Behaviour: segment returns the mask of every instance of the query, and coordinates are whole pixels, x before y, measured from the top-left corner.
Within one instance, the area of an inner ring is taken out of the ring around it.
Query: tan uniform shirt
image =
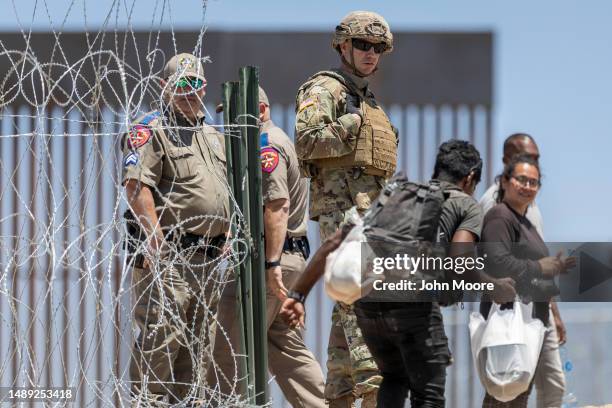
[[[164,115],[152,111],[135,121],[123,142],[123,184],[129,179],[138,180],[151,189],[162,228],[168,229],[180,224],[182,231],[198,235],[212,237],[227,233],[229,226],[229,192],[226,176],[226,162],[223,135],[203,122],[203,116],[195,127],[179,116],[175,116],[171,113]]]
[[[334,157],[349,153],[353,148],[349,142],[357,137],[359,130],[359,121],[352,115],[346,113],[346,94],[351,92],[343,83],[329,76],[318,76],[310,85],[299,92],[296,101],[296,147],[298,155],[301,160]],[[325,169],[311,179],[310,188],[310,217],[316,221],[321,214],[327,214],[348,209],[356,205],[360,211],[365,211],[377,196],[385,183],[385,178],[366,174],[356,175],[352,169]],[[358,77],[339,69],[332,70],[352,81],[369,98],[375,103],[374,96],[368,89],[368,81],[364,78]]]
[[[261,133],[262,144],[261,148],[262,170],[262,192],[264,204],[270,201],[283,198],[289,200],[289,211],[287,231],[289,236],[297,237],[306,235],[307,221],[308,180],[301,176],[298,160],[294,145],[284,131],[275,125],[273,121],[269,120],[263,123]]]

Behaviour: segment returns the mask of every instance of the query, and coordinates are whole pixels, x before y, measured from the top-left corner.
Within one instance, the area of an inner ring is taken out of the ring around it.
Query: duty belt
[[[193,247],[197,247],[196,252],[203,254],[210,258],[216,258],[221,252],[226,240],[226,235],[220,235],[210,238],[203,236],[190,233],[182,233],[176,240],[171,237],[166,237],[167,241],[176,242],[179,250],[185,250]],[[134,266],[138,268],[142,268],[145,259],[143,254],[137,251],[138,242],[145,238],[143,234],[141,235],[139,230],[135,224],[128,223],[128,231],[129,237],[127,237],[125,246],[129,256],[134,257]]]
[[[298,251],[302,253],[304,257],[304,259],[308,259],[310,253],[310,249],[309,242],[306,236],[298,237],[291,237],[287,236],[284,243],[283,251]]]
[[[188,249],[192,247],[198,247],[196,252],[203,252],[207,257],[214,258],[220,254],[225,243],[226,239],[226,235],[219,235],[211,238],[207,238],[203,236],[189,233],[185,233],[180,235],[179,245],[180,249]]]

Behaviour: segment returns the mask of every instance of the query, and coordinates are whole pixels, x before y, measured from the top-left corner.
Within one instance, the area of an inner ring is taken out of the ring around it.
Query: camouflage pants
[[[336,303],[332,315],[332,325],[329,338],[327,367],[328,371],[325,389],[325,399],[332,400],[349,395],[354,395],[359,398],[368,393],[377,390],[382,380],[375,362],[369,350],[364,341],[361,331],[358,326],[353,306],[340,303]],[[331,214],[321,215],[319,219],[321,241],[335,232],[341,223],[345,221],[346,211]]]

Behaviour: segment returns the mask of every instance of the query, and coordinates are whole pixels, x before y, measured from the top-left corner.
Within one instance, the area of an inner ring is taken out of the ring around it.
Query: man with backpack
[[[445,407],[444,392],[447,366],[452,362],[439,304],[435,302],[368,302],[363,299],[355,303],[355,313],[365,341],[375,360],[383,377],[377,400],[377,407],[403,407],[410,390],[411,407]],[[482,209],[471,196],[480,178],[482,166],[480,155],[474,146],[465,141],[452,140],[440,146],[436,160],[432,182],[426,185],[408,182],[403,176],[395,176],[372,207],[364,221],[366,225],[373,225],[379,230],[400,228],[412,222],[405,230],[413,240],[469,245],[478,241],[482,222]],[[339,246],[351,226],[346,226],[325,242],[317,252],[301,278],[293,287],[293,291],[301,295],[303,300],[312,286],[323,273],[325,257]],[[466,280],[474,280],[494,283],[495,289],[492,295],[496,300],[504,301],[515,297],[512,279],[496,280],[481,274],[464,275]],[[292,324],[303,322],[303,304],[293,299],[287,299],[280,313]],[[393,202],[393,195],[412,189],[422,201],[412,201],[405,209],[400,205],[375,212],[383,200],[388,204]],[[384,219],[395,219],[395,224],[385,224]],[[397,210],[395,214],[389,214],[388,209]],[[393,184],[400,184],[401,188],[393,188]]]

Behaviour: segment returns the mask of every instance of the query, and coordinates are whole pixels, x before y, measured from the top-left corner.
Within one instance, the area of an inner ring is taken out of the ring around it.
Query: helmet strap
[[[373,71],[368,75],[366,75],[360,72],[356,67],[354,61],[354,49],[351,42],[350,47],[350,53],[349,51],[350,58],[350,62],[346,59],[342,53],[340,53],[342,63],[346,65],[346,66],[350,68],[353,74],[359,77],[364,78],[375,73],[378,69],[378,63],[377,65]]]

